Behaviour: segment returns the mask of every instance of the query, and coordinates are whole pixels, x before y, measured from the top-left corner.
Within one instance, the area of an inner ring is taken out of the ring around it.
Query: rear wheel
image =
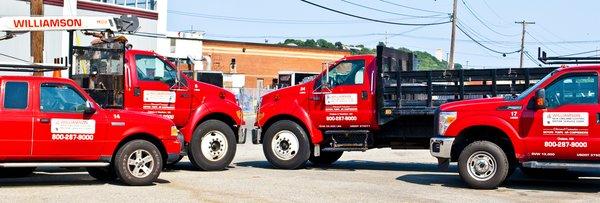
[[[163,167],[163,162],[161,154],[158,148],[153,144],[145,140],[134,140],[127,143],[120,148],[115,156],[115,163],[114,163],[117,176],[122,182],[128,185],[149,185],[158,178]]]
[[[113,167],[89,167],[85,169],[88,171],[89,175],[98,180],[103,181],[111,181],[116,179],[117,177],[117,175]]]
[[[263,151],[267,159],[274,167],[284,169],[296,169],[304,166],[310,156],[310,149],[308,137],[302,127],[293,121],[285,120],[276,122],[268,128],[265,134],[263,145]]]
[[[460,176],[470,187],[478,189],[492,189],[498,187],[506,178],[509,172],[509,162],[507,156],[499,146],[494,143],[487,141],[475,141],[464,148],[459,157],[458,164],[459,172]]]
[[[309,159],[310,162],[315,165],[322,166],[327,166],[332,164],[335,162],[342,156],[343,152],[344,151],[339,151],[341,152],[320,152],[320,156],[316,157],[312,154],[311,155]]]
[[[194,132],[192,139],[190,142],[188,150],[188,156],[192,164],[197,168],[208,171],[221,170],[225,169],[232,161],[236,152],[236,141],[234,131],[225,123],[218,120],[207,120],[199,125]]]

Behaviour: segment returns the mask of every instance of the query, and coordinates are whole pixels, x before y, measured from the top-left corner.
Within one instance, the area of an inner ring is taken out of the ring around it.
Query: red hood
[[[475,111],[494,110],[500,106],[508,103],[508,101],[503,98],[499,97],[494,98],[472,99],[446,103],[439,107],[441,111],[466,111],[464,110]]]

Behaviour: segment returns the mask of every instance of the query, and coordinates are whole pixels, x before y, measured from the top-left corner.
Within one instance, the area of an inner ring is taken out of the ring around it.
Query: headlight
[[[450,125],[452,123],[457,119],[457,112],[442,112],[439,114],[438,123],[438,131],[439,135],[443,135]]]
[[[171,136],[173,136],[177,137],[179,133],[179,131],[177,127],[175,126],[171,126],[171,128],[170,132]]]

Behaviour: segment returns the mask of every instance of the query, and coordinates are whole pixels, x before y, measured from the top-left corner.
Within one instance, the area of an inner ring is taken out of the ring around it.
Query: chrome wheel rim
[[[470,156],[467,162],[468,166],[467,167],[468,173],[469,171],[470,176],[479,181],[486,181],[492,178],[495,174],[497,170],[497,163],[494,157],[490,153],[483,151],[477,151]]]
[[[137,178],[144,178],[150,175],[153,170],[155,166],[155,161],[153,156],[147,151],[142,149],[138,149],[129,155],[127,164],[128,164],[129,173],[132,175]]]
[[[210,161],[218,161],[222,159],[226,154],[228,149],[228,145],[226,137],[223,133],[219,131],[214,130],[205,134],[202,139],[201,142],[202,153],[205,158]]]
[[[290,131],[286,130],[282,130],[275,134],[272,140],[271,144],[271,148],[274,153],[279,159],[284,160],[289,160],[295,157],[298,152],[299,148],[299,143],[298,139],[294,133]]]

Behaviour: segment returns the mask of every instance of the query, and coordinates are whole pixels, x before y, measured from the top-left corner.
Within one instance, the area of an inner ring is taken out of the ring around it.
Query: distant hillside
[[[375,54],[376,50],[373,48],[369,48],[362,45],[346,45],[340,42],[333,43],[323,39],[313,40],[315,39],[308,39],[304,41],[296,39],[287,39],[277,44],[304,47],[322,48],[339,49],[349,50],[353,55],[368,54]],[[428,52],[418,51],[413,51],[403,47],[398,48],[398,50],[406,51],[414,53],[419,62],[417,69],[420,70],[442,70],[447,69],[447,61],[443,60],[439,60]],[[462,65],[455,62],[455,69],[461,69]]]

